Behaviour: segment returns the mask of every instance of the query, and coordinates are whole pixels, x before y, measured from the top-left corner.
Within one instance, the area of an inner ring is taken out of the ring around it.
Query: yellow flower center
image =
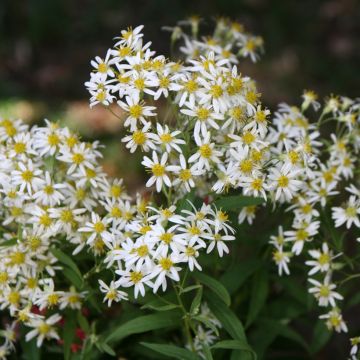
[[[198,88],[198,85],[196,81],[194,80],[189,80],[189,81],[185,83],[185,88],[187,92],[191,93],[195,92]]]
[[[134,86],[139,90],[143,90],[145,87],[145,80],[142,78],[136,78],[138,79],[134,80]]]
[[[53,134],[48,135],[48,144],[51,146],[56,146],[60,143],[60,139],[58,135],[54,133],[51,133]]]
[[[259,191],[262,189],[262,185],[263,183],[262,179],[254,179],[251,184],[251,186],[254,190]]]
[[[170,80],[166,77],[161,77],[159,83],[159,87],[162,88],[168,88],[170,84]]]
[[[139,257],[144,257],[148,255],[149,253],[148,246],[146,245],[142,245],[136,249],[136,251]]]
[[[196,250],[193,248],[194,247],[188,246],[185,251],[185,254],[190,257],[194,256],[196,254]]]
[[[349,207],[346,208],[345,211],[347,217],[352,218],[356,217],[357,213],[357,209],[354,207],[349,206]]]
[[[319,295],[322,297],[328,297],[330,294],[330,290],[328,286],[326,285],[322,285],[319,290]]]
[[[18,291],[11,291],[8,296],[8,300],[11,305],[17,305],[19,303],[20,299],[20,295]]]
[[[160,140],[164,143],[170,143],[173,139],[174,138],[170,135],[172,134],[166,133],[164,135],[163,133],[160,137]]]
[[[98,234],[102,233],[106,228],[106,226],[102,223],[104,222],[99,221],[94,224],[94,231]]]
[[[168,271],[170,270],[173,264],[173,262],[169,259],[171,258],[163,258],[159,260],[159,263],[163,270]]]
[[[112,185],[110,189],[110,192],[111,196],[117,198],[121,196],[122,192],[122,187],[119,185]]]
[[[190,170],[188,169],[182,169],[179,174],[179,177],[181,181],[185,181],[184,182],[189,180],[190,178],[191,180],[192,175]]]
[[[73,214],[71,210],[67,209],[61,212],[60,218],[62,222],[67,223],[72,223],[74,220]]]
[[[329,263],[331,259],[328,253],[322,253],[319,257],[318,261],[320,265],[325,265]]]
[[[83,154],[79,153],[74,153],[72,157],[72,161],[77,165],[79,165],[83,162],[84,162],[85,159]]]
[[[160,164],[156,164],[152,166],[151,170],[154,176],[157,177],[162,177],[165,173],[165,167]]]
[[[17,154],[21,154],[25,152],[26,148],[26,144],[21,142],[19,142],[14,144],[14,150]]]
[[[297,229],[296,236],[296,240],[300,241],[304,241],[309,238],[309,233],[304,229],[299,229],[298,231]]]
[[[144,275],[140,272],[136,271],[132,271],[131,273],[130,271],[130,278],[133,283],[136,284],[142,280],[143,276]]]
[[[243,134],[242,139],[244,143],[248,145],[252,143],[256,138],[255,135],[250,132],[247,132]]]
[[[49,227],[52,223],[52,219],[50,217],[46,212],[45,214],[41,215],[39,219],[39,223],[45,227]]]
[[[51,327],[46,323],[44,322],[39,325],[38,330],[41,335],[45,335],[49,333],[51,329]]]
[[[210,89],[210,93],[214,98],[218,98],[222,96],[223,94],[223,90],[221,86],[219,85],[213,85]]]
[[[247,159],[243,160],[240,164],[240,170],[245,173],[249,173],[251,172],[253,168],[253,164],[251,160]]]
[[[102,63],[99,63],[98,68],[98,72],[102,73],[106,73],[108,69],[108,67],[104,62],[100,62]]]
[[[160,240],[161,240],[167,244],[170,244],[172,240],[173,236],[173,234],[171,233],[165,233],[160,236]]]
[[[212,149],[209,144],[204,144],[199,147],[199,151],[201,156],[202,157],[207,159],[211,157],[212,153]]]
[[[136,119],[137,119],[142,116],[143,112],[143,110],[142,106],[138,104],[135,104],[129,107],[129,112],[132,117]]]
[[[23,171],[21,175],[22,175],[23,180],[26,182],[31,182],[32,178],[33,180],[34,175],[32,171],[30,170],[27,170]]]
[[[59,298],[58,294],[54,293],[53,293],[49,295],[48,295],[47,299],[48,303],[50,306],[51,307],[58,304]]]
[[[206,118],[207,120],[210,114],[210,110],[206,108],[199,108],[198,110],[197,108],[196,114],[197,118],[202,121],[206,120]]]
[[[287,176],[283,175],[282,175],[278,178],[277,183],[278,181],[278,186],[284,188],[288,186],[289,182],[289,178]]]
[[[117,294],[115,289],[111,289],[113,290],[108,291],[105,296],[106,298],[107,299],[112,300],[116,299]]]
[[[44,192],[48,195],[52,195],[54,192],[54,187],[51,185],[46,185],[44,188]]]

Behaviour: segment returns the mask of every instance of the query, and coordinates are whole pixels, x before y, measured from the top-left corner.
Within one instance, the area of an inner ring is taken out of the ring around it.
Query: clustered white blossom
[[[249,57],[255,62],[262,47],[262,40],[245,32],[240,24],[219,18],[212,37],[198,38],[199,19],[192,18],[170,29],[173,43],[181,41],[180,51],[184,58],[184,62],[173,62],[151,50],[151,43],[143,41],[142,26],[122,31],[104,57],[97,56],[91,63],[93,69],[86,85],[91,96],[90,106],[101,104],[119,116],[127,133],[122,140],[131,153],[138,151],[144,152],[142,163],[149,175],[146,185],[166,197],[167,204],[161,206],[144,195],[128,196],[120,179],[109,180],[99,163],[99,143],[85,143],[67,129],[47,121],[45,126],[30,128],[20,120],[0,119],[0,183],[2,228],[0,275],[0,309],[8,311],[15,320],[5,333],[5,341],[0,350],[0,359],[13,349],[14,328],[19,321],[31,329],[26,336],[27,341],[35,337],[39,347],[45,339],[59,339],[57,324],[64,308],[80,309],[88,294],[84,289],[64,289],[56,282],[62,268],[53,249],[68,247],[74,256],[83,251],[89,252],[115,274],[110,283],[100,278],[99,287],[108,305],[128,298],[129,288],[136,298],[150,292],[165,291],[169,284],[179,282],[182,269],[202,271],[199,255],[216,251],[220,257],[229,252],[228,244],[235,239],[233,227],[229,223],[228,214],[210,203],[217,196],[231,189],[239,193],[272,201],[274,207],[286,205],[293,215],[292,229],[284,230],[280,225],[278,235],[271,237],[270,242],[274,248],[273,257],[280,274],[289,274],[290,258],[306,253],[312,293],[321,307],[331,309],[321,317],[332,330],[348,331],[338,304],[342,298],[333,279],[335,258],[341,256],[323,236],[319,242],[322,221],[320,217],[332,197],[342,194],[340,184],[346,182],[347,202],[330,208],[335,227],[360,227],[360,193],[355,175],[360,144],[359,127],[359,102],[346,98],[331,97],[327,100],[318,123],[311,123],[304,113],[310,106],[316,111],[321,107],[312,91],[305,92],[301,109],[281,104],[270,125],[270,111],[261,105],[259,93],[253,80],[241,74],[238,67],[239,57]],[[215,338],[214,330],[199,327],[194,343],[195,349],[201,354],[203,344],[211,344]],[[339,130],[324,142],[320,133],[321,121],[337,120]],[[258,206],[246,206],[239,212],[238,221],[253,224]],[[192,192],[200,199],[208,198],[197,208],[191,201],[186,208],[179,206],[179,200]],[[212,315],[203,303],[202,313],[210,319]],[[357,353],[357,342],[353,341],[352,355]],[[191,36],[180,25],[191,26]],[[219,327],[217,319],[209,320],[214,327]]]
[[[59,288],[57,281],[62,268],[52,252],[52,248],[69,246],[74,256],[84,250],[92,253],[94,257],[102,256],[105,267],[113,267],[119,278],[108,285],[100,279],[100,291],[104,293],[108,305],[127,298],[126,288],[133,287],[135,296],[144,295],[147,287],[156,293],[160,287],[164,291],[169,281],[179,282],[179,272],[185,265],[190,271],[202,269],[197,259],[202,251],[208,253],[216,249],[220,256],[229,252],[227,242],[234,240],[234,231],[228,223],[227,213],[205,204],[198,210],[190,203],[193,208],[176,213],[176,206],[159,207],[139,195],[132,201],[125,191],[121,180],[109,180],[97,162],[101,156],[98,142],[92,144],[83,142],[66,128],[61,128],[47,120],[44,127],[29,127],[20,120],[1,119],[0,124],[0,182],[2,230],[2,240],[0,244],[0,309],[9,311],[11,316],[33,330],[27,333],[26,340],[36,337],[38,347],[46,339],[59,339],[56,324],[61,318],[61,311],[66,308],[80,309],[87,295],[86,291],[80,291],[73,286],[69,289]],[[13,346],[10,340],[3,345],[5,352]]]
[[[311,285],[309,292],[313,294],[320,307],[331,307],[330,311],[319,317],[326,320],[327,327],[339,332],[348,330],[341,314],[339,303],[344,297],[338,293],[337,286],[333,279],[337,265],[333,260],[342,255],[335,248],[327,229],[327,225],[321,215],[331,217],[326,212],[331,203],[331,216],[334,222],[329,226],[335,228],[343,226],[347,229],[360,227],[360,202],[359,179],[357,174],[359,150],[359,117],[360,103],[345,97],[331,97],[326,100],[318,122],[311,123],[304,113],[311,104],[316,112],[322,107],[316,100],[316,94],[310,91],[304,93],[301,109],[282,104],[276,114],[270,131],[272,140],[271,151],[279,154],[278,168],[285,168],[287,178],[277,182],[290,185],[292,181],[297,195],[292,199],[284,192],[279,195],[279,201],[289,205],[287,210],[293,214],[292,229],[284,231],[281,225],[277,236],[272,236],[270,242],[274,247],[273,257],[280,274],[289,274],[289,264],[292,257],[305,253],[306,259],[305,264],[310,267],[308,280]],[[321,122],[335,121],[337,134],[332,133],[329,140],[320,135]],[[339,207],[334,205],[340,202]]]
[[[339,182],[355,180],[345,189],[351,194],[345,206],[332,207],[333,226],[359,227],[360,198],[355,175],[359,146],[359,102],[348,98],[331,96],[325,103],[319,121],[312,123],[304,114],[310,107],[317,112],[321,106],[314,91],[304,91],[301,108],[281,104],[269,126],[270,111],[262,107],[254,81],[240,74],[238,67],[238,55],[249,55],[254,61],[258,57],[248,49],[261,49],[261,40],[247,35],[241,29],[224,20],[219,21],[212,37],[198,39],[199,19],[191,19],[182,25],[191,25],[192,35],[188,36],[181,26],[166,29],[172,31],[172,42],[183,41],[180,51],[185,54],[184,63],[174,63],[150,50],[151,44],[143,42],[142,26],[124,31],[104,58],[92,63],[95,68],[87,85],[90,93],[92,106],[100,102],[118,112],[129,133],[123,140],[132,153],[139,148],[146,154],[142,163],[150,175],[147,186],[155,186],[157,191],[173,195],[176,199],[195,188],[198,194],[219,194],[235,188],[243,194],[271,200],[276,206],[290,204],[289,209],[294,217],[291,229],[284,231],[281,225],[278,236],[272,236],[270,243],[274,246],[273,256],[280,273],[289,274],[290,259],[307,251],[310,259],[305,262],[311,269],[309,275],[321,274],[321,279],[309,278],[310,289],[321,307],[331,307],[331,311],[322,316],[329,328],[338,331],[348,331],[337,303],[343,299],[333,280],[333,259],[342,255],[329,248],[328,241],[324,238],[317,247],[310,249],[308,244],[318,238],[321,225],[320,215],[331,197],[339,194]],[[324,141],[320,132],[321,122],[337,121],[337,133]],[[247,220],[251,225],[256,215],[257,206],[243,207],[239,215],[239,224]],[[164,119],[158,119],[162,96],[167,98],[168,109]]]

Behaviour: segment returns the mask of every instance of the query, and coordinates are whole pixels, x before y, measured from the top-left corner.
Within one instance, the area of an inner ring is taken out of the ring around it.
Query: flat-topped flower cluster
[[[8,310],[10,315],[26,326],[34,329],[26,335],[27,341],[36,336],[39,347],[45,338],[59,338],[54,326],[61,318],[59,312],[67,308],[80,309],[87,298],[87,292],[78,290],[73,286],[68,289],[62,287],[63,280],[59,280],[62,267],[53,252],[54,248],[70,248],[74,257],[84,249],[95,257],[102,256],[105,266],[115,268],[117,280],[107,285],[100,279],[100,288],[109,304],[127,298],[127,293],[121,290],[130,287],[134,288],[135,297],[145,294],[145,287],[155,292],[166,289],[168,280],[179,281],[179,271],[186,265],[190,271],[202,269],[197,259],[201,251],[211,252],[215,247],[220,256],[230,251],[225,243],[234,239],[234,231],[228,223],[226,213],[204,204],[198,211],[192,204],[192,209],[176,214],[176,206],[158,207],[139,195],[132,201],[125,191],[121,179],[109,180],[97,160],[101,157],[98,143],[85,143],[67,129],[46,121],[46,126],[30,128],[20,120],[1,119],[0,124],[0,157],[2,239],[0,246],[0,302],[2,310]]]
[[[26,340],[36,337],[38,347],[47,339],[59,339],[59,324],[65,309],[80,309],[88,301],[91,291],[101,292],[103,301],[109,306],[117,302],[167,290],[170,283],[175,289],[190,271],[202,271],[200,255],[215,252],[221,257],[230,251],[229,246],[235,238],[234,224],[229,223],[229,215],[213,201],[229,192],[255,197],[263,201],[260,206],[244,206],[238,215],[238,224],[254,222],[258,210],[271,211],[267,203],[292,215],[291,229],[280,224],[278,231],[270,240],[279,275],[290,274],[290,264],[297,256],[308,268],[309,291],[327,312],[320,316],[331,330],[348,331],[339,306],[343,298],[338,289],[337,270],[344,266],[341,261],[343,255],[329,234],[328,228],[360,228],[360,197],[358,172],[360,143],[359,124],[360,102],[349,98],[330,96],[322,108],[313,91],[306,91],[300,108],[282,103],[270,122],[270,111],[263,106],[255,82],[239,72],[239,61],[242,56],[257,60],[262,49],[262,39],[247,33],[240,24],[219,18],[212,36],[199,38],[199,19],[193,18],[170,29],[172,46],[179,42],[182,61],[172,61],[152,50],[150,42],[144,42],[143,26],[122,31],[104,57],[97,56],[91,63],[93,69],[86,86],[91,96],[89,106],[104,105],[122,121],[126,134],[121,140],[130,152],[142,151],[142,164],[149,175],[146,184],[151,191],[129,197],[121,179],[109,179],[100,165],[101,154],[99,142],[86,143],[68,129],[46,120],[44,126],[30,127],[20,120],[0,119],[0,194],[1,198],[0,283],[0,309],[8,312],[14,321],[3,333],[6,341],[0,348],[0,358],[4,358],[14,348],[15,328],[20,323],[31,330],[26,333]],[[204,347],[212,344],[221,325],[204,303],[200,304],[203,322],[194,324],[188,335],[188,348],[201,354]],[[75,257],[87,254],[86,263],[79,262],[81,285],[72,284],[60,250]],[[336,132],[327,137],[322,134],[321,125],[334,121]],[[86,280],[91,273],[99,274],[96,289]],[[317,121],[310,121],[310,111],[320,114]],[[358,338],[353,338],[352,355],[356,354]],[[181,26],[191,26],[191,36]],[[184,314],[186,328],[189,315]],[[195,200],[186,202],[186,196]]]

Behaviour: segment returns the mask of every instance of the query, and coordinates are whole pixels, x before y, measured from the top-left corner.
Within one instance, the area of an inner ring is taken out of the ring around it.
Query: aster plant
[[[354,294],[350,283],[358,277],[356,257],[348,256],[348,246],[354,248],[359,235],[360,193],[358,185],[359,119],[360,102],[345,97],[331,96],[321,105],[313,91],[305,91],[299,107],[281,103],[273,115],[262,105],[255,81],[240,72],[242,59],[247,57],[256,62],[262,51],[262,39],[246,32],[241,24],[218,18],[212,35],[204,38],[199,32],[200,18],[191,18],[167,30],[171,32],[171,48],[175,61],[156,54],[144,39],[143,26],[122,31],[106,54],[91,61],[92,70],[86,86],[90,94],[90,106],[104,106],[122,121],[126,133],[121,140],[130,153],[143,152],[142,165],[147,175],[146,190],[135,194],[128,193],[122,180],[109,178],[100,166],[101,147],[98,142],[86,143],[68,129],[51,122],[30,128],[20,120],[2,119],[0,125],[1,234],[0,249],[0,308],[7,316],[7,326],[1,333],[4,339],[0,349],[0,358],[9,358],[18,352],[31,359],[43,352],[63,355],[65,359],[92,359],[118,355],[133,358],[222,359],[253,359],[263,357],[272,341],[280,335],[294,342],[308,355],[315,353],[327,342],[331,331],[348,333],[348,325],[341,309],[346,297]],[[316,312],[317,321],[312,339],[305,339],[289,325],[311,308]],[[359,338],[352,337],[350,357],[357,360]],[[282,312],[286,307],[280,299],[290,293],[290,311]],[[269,294],[281,298],[266,305]],[[296,288],[296,280],[304,289]],[[333,129],[329,135],[324,129]]]

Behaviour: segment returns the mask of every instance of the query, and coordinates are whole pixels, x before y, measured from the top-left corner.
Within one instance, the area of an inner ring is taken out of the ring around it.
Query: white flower
[[[99,215],[93,212],[91,214],[91,222],[86,222],[85,226],[79,229],[78,231],[87,233],[88,236],[87,243],[90,244],[94,242],[96,237],[98,237],[102,239],[105,243],[111,243],[112,239],[112,237],[110,233],[107,228],[108,228],[108,225],[111,220],[108,218],[101,219]]]
[[[195,183],[193,177],[201,175],[203,172],[197,169],[197,165],[195,164],[189,168],[187,166],[185,157],[181,154],[180,153],[179,160],[180,164],[178,165],[172,165],[168,166],[168,170],[172,172],[176,175],[174,180],[173,181],[173,186],[181,185],[185,187],[185,188],[189,193],[191,190],[191,188],[195,187]]]
[[[195,138],[196,143],[198,147],[198,151],[189,158],[188,161],[190,163],[196,162],[198,170],[203,170],[204,168],[209,171],[211,167],[211,162],[215,163],[219,163],[220,161],[219,157],[222,155],[220,151],[215,150],[215,144],[210,142],[211,135],[210,135],[209,131],[203,139],[199,138]]]
[[[127,112],[127,117],[124,123],[125,128],[130,126],[130,131],[136,131],[139,120],[144,126],[148,123],[145,118],[157,115],[153,112],[156,108],[152,106],[145,106],[145,103],[140,101],[139,95],[135,94],[132,96],[126,96],[126,103],[122,101],[118,100],[118,105]]]
[[[163,291],[165,291],[167,287],[167,277],[175,281],[179,281],[180,279],[178,272],[182,269],[179,267],[174,266],[182,260],[178,255],[173,253],[168,256],[164,253],[156,259],[157,263],[152,272],[151,277],[156,279],[153,285],[153,291],[155,294],[161,285]]]
[[[143,268],[144,269],[135,269],[133,266],[124,270],[119,269],[115,271],[121,277],[116,282],[116,286],[126,287],[130,287],[134,286],[134,295],[137,299],[139,292],[143,296],[145,296],[145,285],[152,287],[152,282],[149,280],[152,276],[151,270]]]
[[[47,170],[45,173],[45,181],[41,186],[40,190],[36,192],[33,196],[35,202],[40,203],[45,206],[50,206],[59,205],[64,198],[63,194],[57,190],[64,189],[67,185],[60,183],[54,184],[49,172]]]
[[[170,132],[169,127],[166,125],[162,126],[161,124],[157,123],[157,134],[154,138],[156,143],[160,145],[169,153],[174,149],[176,151],[181,154],[183,152],[182,151],[179,145],[181,145],[185,144],[185,141],[181,139],[175,138],[182,132],[178,130],[176,131]]]
[[[347,203],[345,208],[341,207],[332,207],[332,217],[335,221],[335,227],[338,227],[346,223],[346,228],[349,229],[353,223],[356,227],[360,227],[360,221],[359,217],[360,211],[360,201],[355,197],[357,196],[351,195]]]
[[[336,305],[335,300],[341,300],[344,298],[339,294],[335,290],[337,285],[330,283],[330,277],[326,276],[323,283],[321,283],[314,279],[309,278],[308,281],[315,286],[309,289],[309,293],[312,293],[318,301],[319,306],[324,307],[328,306],[329,304],[333,307],[337,306]]]
[[[100,56],[96,56],[94,60],[91,61],[91,64],[102,79],[106,79],[107,75],[108,76],[114,77],[114,73],[110,65],[110,58],[111,54],[110,50],[108,50],[104,60],[99,57]]]
[[[283,167],[279,169],[273,168],[271,173],[269,176],[269,180],[273,182],[270,185],[271,189],[276,190],[275,196],[275,200],[288,201],[292,199],[299,189],[303,183],[299,180],[295,179],[299,174],[301,170],[291,170],[287,167]]]
[[[333,256],[331,251],[329,249],[328,245],[324,242],[322,245],[322,251],[320,250],[309,250],[309,255],[315,260],[310,260],[305,262],[305,264],[312,267],[313,268],[309,271],[309,275],[312,275],[318,272],[318,271],[323,272],[328,272],[330,269],[331,263],[334,258],[342,254],[338,254],[337,256]]]
[[[229,253],[229,249],[225,242],[227,241],[231,241],[235,240],[235,237],[231,235],[223,235],[216,232],[208,235],[203,236],[210,240],[210,244],[209,244],[207,249],[207,253],[210,253],[215,247],[216,246],[219,256],[222,257],[224,253]]]
[[[335,329],[336,332],[347,332],[348,330],[346,324],[343,319],[342,315],[339,309],[338,308],[334,308],[326,314],[319,316],[320,319],[326,319],[326,324],[329,330],[331,330]]]
[[[214,112],[211,105],[197,105],[193,106],[193,104],[189,103],[184,104],[189,108],[185,109],[180,109],[181,113],[196,119],[194,129],[194,137],[200,138],[200,135],[205,137],[209,129],[212,128],[216,130],[221,129],[217,122],[217,121],[225,119],[222,114]]]
[[[273,252],[273,259],[278,267],[278,272],[280,277],[284,271],[288,276],[290,274],[289,267],[288,269],[288,264],[290,261],[289,253],[283,251],[283,247],[284,246],[275,244],[275,249]]]
[[[36,167],[30,158],[26,164],[19,162],[18,165],[19,170],[13,170],[11,174],[12,178],[13,185],[20,185],[19,191],[23,193],[25,189],[30,195],[35,191],[38,190],[40,186],[45,182],[40,176],[42,175],[42,170],[36,168]]]
[[[149,149],[156,150],[156,147],[153,140],[157,140],[156,135],[148,131],[151,127],[151,123],[149,122],[144,125],[142,129],[136,129],[129,135],[124,137],[121,141],[127,143],[126,148],[130,149],[130,153],[134,153],[139,145],[143,151],[147,152]]]
[[[171,181],[167,173],[169,168],[166,164],[168,158],[168,154],[166,153],[163,154],[160,161],[156,152],[154,151],[152,155],[153,160],[145,156],[142,163],[152,175],[146,184],[146,187],[149,187],[156,183],[156,188],[157,192],[160,192],[164,182],[166,186],[171,187]]]
[[[30,327],[35,328],[26,334],[26,341],[29,341],[35,337],[37,337],[37,347],[40,347],[45,339],[59,339],[59,335],[53,325],[54,325],[61,320],[61,316],[58,314],[54,314],[48,318],[44,320],[39,318],[31,319],[27,325]]]
[[[125,300],[129,299],[126,297],[128,297],[127,293],[122,291],[118,290],[118,285],[113,281],[111,281],[110,285],[106,285],[101,279],[99,279],[100,289],[101,292],[105,294],[103,302],[107,301],[109,308],[114,300],[114,302],[118,302],[121,300]]]

